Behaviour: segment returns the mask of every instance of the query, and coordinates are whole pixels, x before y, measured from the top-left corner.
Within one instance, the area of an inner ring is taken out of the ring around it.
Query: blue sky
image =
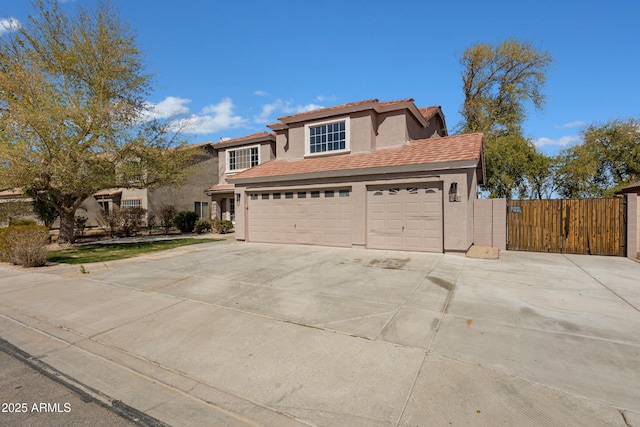
[[[566,144],[576,143],[581,128],[590,123],[640,116],[640,86],[638,82],[640,34],[640,1],[529,1],[507,0],[463,1],[413,1],[350,0],[278,1],[114,0],[123,19],[135,29],[149,69],[155,76],[155,91],[150,98],[159,115],[175,114],[192,126],[184,136],[192,142],[211,141],[267,130],[266,125],[281,116],[320,107],[374,98],[383,101],[413,97],[418,107],[441,104],[451,131],[459,121],[462,101],[460,56],[466,47],[482,42],[495,43],[510,37],[531,41],[537,48],[547,50],[556,59],[548,74],[545,109],[540,112],[531,109],[525,127],[526,135],[537,143],[545,153],[553,154]],[[11,0],[0,5],[0,30],[8,18],[24,22],[31,9],[29,0]],[[72,9],[76,3],[91,4],[96,0],[66,0],[61,6]]]

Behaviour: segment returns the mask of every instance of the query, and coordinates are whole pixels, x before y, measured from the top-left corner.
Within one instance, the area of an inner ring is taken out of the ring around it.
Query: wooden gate
[[[626,251],[626,200],[622,198],[605,198],[601,199],[553,200],[512,200],[507,203],[507,250],[513,250],[578,254],[607,255],[624,256]]]

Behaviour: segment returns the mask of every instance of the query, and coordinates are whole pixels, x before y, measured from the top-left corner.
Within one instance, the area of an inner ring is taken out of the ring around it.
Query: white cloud
[[[205,134],[214,133],[234,128],[238,128],[246,123],[247,120],[238,115],[235,115],[233,111],[235,107],[231,98],[224,98],[220,103],[207,106],[198,114],[193,114],[189,117],[178,120],[176,126],[186,133],[195,134]]]
[[[10,17],[11,18],[6,18],[0,19],[0,34],[21,28],[21,24],[20,23],[16,18]]]
[[[149,111],[142,120],[145,121],[156,119],[163,120],[170,120],[172,123],[170,127],[172,131],[178,131],[189,134],[205,134],[214,133],[242,126],[247,120],[238,115],[234,114],[235,107],[231,98],[223,98],[220,103],[206,106],[197,114],[193,113],[186,105],[192,101],[184,98],[170,96],[156,104],[148,103]]]
[[[187,114],[191,111],[185,105],[191,102],[191,100],[183,98],[169,96],[162,101],[156,104],[146,103],[150,110],[148,115],[149,119],[166,119],[181,115]]]
[[[256,90],[254,93],[254,95],[259,96],[264,96],[268,95],[268,93],[264,91],[260,90]]]
[[[281,99],[276,99],[273,103],[263,104],[260,114],[254,116],[254,121],[257,123],[268,123],[273,120],[273,115],[288,115],[311,111],[325,107],[317,104],[295,105],[290,101],[284,101]]]
[[[337,100],[337,97],[334,95],[328,96],[320,95],[316,97],[316,100],[319,102],[323,102],[328,101],[333,102]]]
[[[557,139],[553,139],[544,137],[533,140],[536,147],[540,148],[544,146],[548,146],[553,145],[562,147],[566,147],[577,143],[581,140],[579,136],[565,136]]]
[[[303,112],[307,112],[323,108],[325,108],[321,105],[311,103],[303,106],[297,106],[294,114],[297,113]]]
[[[556,125],[555,128],[564,129],[570,128],[581,127],[585,125],[587,123],[586,122],[578,120],[576,121],[570,122],[560,125]]]

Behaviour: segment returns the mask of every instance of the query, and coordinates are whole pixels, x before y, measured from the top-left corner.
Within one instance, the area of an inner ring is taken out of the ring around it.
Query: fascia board
[[[406,165],[372,168],[366,168],[346,170],[327,171],[287,175],[283,175],[249,178],[230,178],[236,185],[241,184],[266,183],[270,182],[317,179],[333,178],[354,177],[372,175],[379,175],[397,173],[410,173],[421,172],[442,171],[475,168],[478,166],[478,159],[471,160],[431,163],[415,165]]]

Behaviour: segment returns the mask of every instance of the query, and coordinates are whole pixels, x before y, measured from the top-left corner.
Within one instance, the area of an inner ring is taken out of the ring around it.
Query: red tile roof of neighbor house
[[[237,174],[228,180],[283,176],[334,171],[341,171],[434,163],[473,160],[480,160],[482,149],[483,136],[480,132],[439,138],[431,138],[411,141],[406,145],[399,147],[384,148],[368,153],[314,157],[301,160],[288,160],[280,159],[272,160]]]
[[[220,184],[209,187],[205,192],[233,192],[235,185],[233,184]]]
[[[632,183],[622,188],[616,192],[617,194],[628,193],[636,193],[640,194],[640,181],[637,182],[633,183]]]
[[[270,139],[275,140],[275,134],[271,132],[264,131],[244,136],[236,138],[224,140],[217,143],[213,146],[217,147],[236,144],[241,142],[253,140]]]

